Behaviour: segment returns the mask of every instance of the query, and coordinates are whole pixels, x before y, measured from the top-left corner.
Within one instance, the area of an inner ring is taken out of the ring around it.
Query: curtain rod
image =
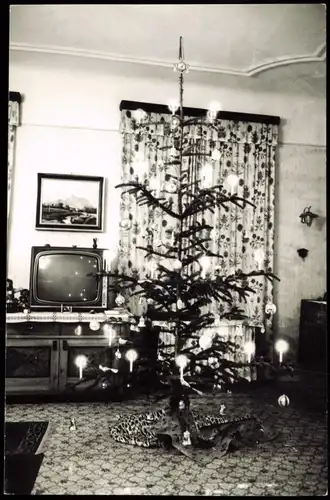
[[[276,116],[254,114],[226,111],[220,111],[217,116],[225,120],[251,122],[262,123],[270,125],[280,125],[280,117]],[[125,110],[136,110],[142,108],[144,111],[154,113],[170,114],[171,112],[166,105],[122,100],[120,104],[120,111]],[[205,116],[207,111],[207,110],[199,108],[184,107],[183,109],[186,116],[194,117]]]
[[[18,102],[20,104],[22,99],[21,96],[22,95],[18,92],[9,91],[9,100],[11,101]]]

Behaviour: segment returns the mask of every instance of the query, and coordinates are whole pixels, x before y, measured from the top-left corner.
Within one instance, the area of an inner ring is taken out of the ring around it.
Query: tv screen
[[[75,254],[51,254],[40,256],[38,264],[36,293],[38,298],[45,301],[50,301],[70,303],[74,303],[83,301],[92,302],[98,299],[99,286],[94,274],[98,271],[98,258],[92,255],[86,256]]]
[[[32,247],[30,282],[30,309],[53,309],[58,309],[66,306],[76,309],[107,309],[107,282],[105,278],[99,275],[103,264],[103,249],[88,249],[75,247],[71,248],[61,247]]]

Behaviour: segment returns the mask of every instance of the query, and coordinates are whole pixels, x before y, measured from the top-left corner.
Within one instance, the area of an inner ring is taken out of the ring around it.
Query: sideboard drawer
[[[60,331],[59,324],[51,322],[23,322],[21,323],[7,323],[6,328],[6,332],[7,336],[58,336]]]

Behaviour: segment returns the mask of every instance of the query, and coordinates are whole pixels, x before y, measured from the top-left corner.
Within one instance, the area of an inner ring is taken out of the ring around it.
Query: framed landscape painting
[[[103,230],[103,200],[104,178],[100,177],[73,175],[51,174],[38,173],[38,180],[37,204],[36,217],[36,229],[43,230],[82,231],[90,231],[99,232]]]

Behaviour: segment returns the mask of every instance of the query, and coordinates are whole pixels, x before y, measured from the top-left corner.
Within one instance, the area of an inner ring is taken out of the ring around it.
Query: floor
[[[108,435],[108,426],[117,416],[133,411],[139,412],[155,408],[147,397],[123,403],[66,403],[6,405],[6,421],[49,420],[52,428],[45,446],[45,457],[39,472],[32,494],[77,495],[195,495],[214,496],[325,496],[328,487],[327,470],[327,418],[323,395],[322,405],[307,392],[299,396],[292,383],[288,390],[278,387],[271,390],[253,391],[248,394],[221,394],[204,397],[196,396],[192,403],[194,408],[214,410],[225,404],[227,416],[251,413],[261,418],[265,425],[283,432],[274,442],[260,444],[253,448],[240,450],[224,457],[211,460],[201,465],[182,455],[163,450],[144,449],[114,442]],[[278,397],[284,389],[291,399],[289,407],[281,407],[278,403]],[[75,417],[77,430],[70,430],[70,420]]]

